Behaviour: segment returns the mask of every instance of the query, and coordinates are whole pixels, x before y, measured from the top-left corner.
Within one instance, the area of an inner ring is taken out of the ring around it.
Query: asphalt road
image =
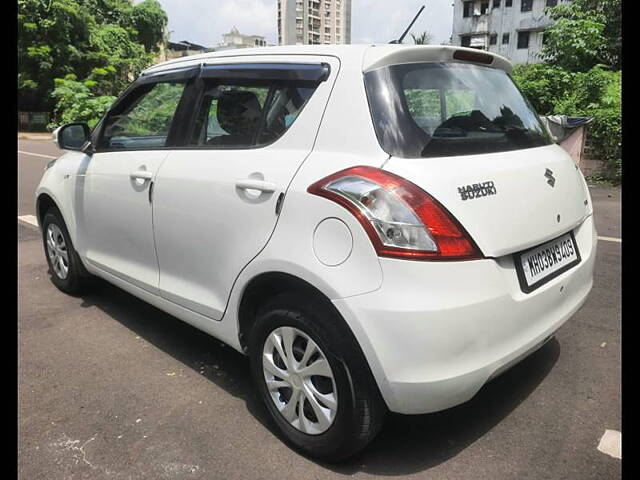
[[[247,359],[222,343],[112,286],[104,285],[97,293],[76,298],[62,294],[50,283],[38,230],[19,222],[18,317],[18,478],[30,480],[45,479],[320,479],[386,477],[438,479],[620,479],[621,461],[596,449],[606,429],[621,431],[620,325],[621,243],[606,241],[599,242],[593,291],[584,307],[540,350],[486,386],[470,402],[444,412],[420,416],[391,415],[378,438],[359,456],[342,465],[325,465],[303,457],[280,442],[251,384]],[[620,189],[592,188],[599,235],[620,238]],[[20,153],[18,215],[34,214],[33,193],[48,158]],[[60,154],[49,141],[18,141],[18,151],[54,156]]]

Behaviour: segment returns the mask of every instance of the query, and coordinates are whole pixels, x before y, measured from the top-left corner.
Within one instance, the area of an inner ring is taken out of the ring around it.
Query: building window
[[[502,37],[502,44],[508,44],[510,39],[510,34],[508,33],[504,33]]]
[[[517,48],[520,49],[524,49],[529,47],[529,43],[530,33],[529,31],[520,31],[522,32],[518,32],[518,39]]]
[[[557,5],[558,4],[558,0],[546,0],[546,7],[553,7]]]
[[[489,7],[489,3],[487,2],[483,3],[481,3],[481,8],[480,12],[482,16],[483,15],[487,13]]]
[[[500,6],[501,0],[493,0],[493,8],[499,8]]]
[[[462,36],[461,39],[461,46],[465,47],[469,47],[470,46],[471,38],[470,36]]]
[[[527,12],[532,10],[532,6],[533,0],[521,0],[521,11],[523,12]]]
[[[490,45],[496,45],[497,43],[497,34],[491,34],[490,37]]]
[[[513,0],[506,0],[505,7],[511,7],[512,5]]]
[[[472,15],[473,9],[473,2],[468,1],[463,3],[463,17],[469,17]]]

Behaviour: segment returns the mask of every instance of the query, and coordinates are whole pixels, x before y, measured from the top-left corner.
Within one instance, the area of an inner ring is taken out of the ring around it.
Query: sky
[[[277,44],[277,0],[159,0],[169,18],[170,40],[175,41],[185,40],[208,47],[216,45],[222,41],[222,34],[229,32],[234,25],[241,33],[265,36],[269,44]],[[433,43],[449,42],[452,28],[453,0],[381,0],[352,0],[352,43],[386,43],[400,36],[423,4],[427,7],[411,30],[416,36],[426,30],[432,35]],[[409,34],[404,43],[413,43]]]

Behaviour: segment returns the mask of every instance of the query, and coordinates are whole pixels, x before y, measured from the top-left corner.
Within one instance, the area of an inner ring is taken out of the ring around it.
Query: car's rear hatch
[[[569,231],[581,223],[589,213],[588,196],[581,175],[569,155],[552,141],[536,114],[509,77],[510,65],[501,57],[471,50],[448,47],[412,47],[405,49],[385,49],[386,56],[377,51],[375,56],[365,60],[365,84],[372,117],[380,145],[391,157],[382,167],[415,183],[434,197],[452,213],[470,235],[485,256],[498,257],[535,246]],[[473,60],[456,60],[456,56]]]

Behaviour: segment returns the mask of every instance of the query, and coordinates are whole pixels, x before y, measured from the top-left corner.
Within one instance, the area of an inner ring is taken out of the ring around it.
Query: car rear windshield
[[[385,151],[391,155],[406,158],[435,157],[479,154],[508,151],[549,145],[552,140],[529,103],[522,95],[506,72],[500,70],[476,65],[457,63],[411,63],[376,69],[365,74],[365,86],[378,140]]]

